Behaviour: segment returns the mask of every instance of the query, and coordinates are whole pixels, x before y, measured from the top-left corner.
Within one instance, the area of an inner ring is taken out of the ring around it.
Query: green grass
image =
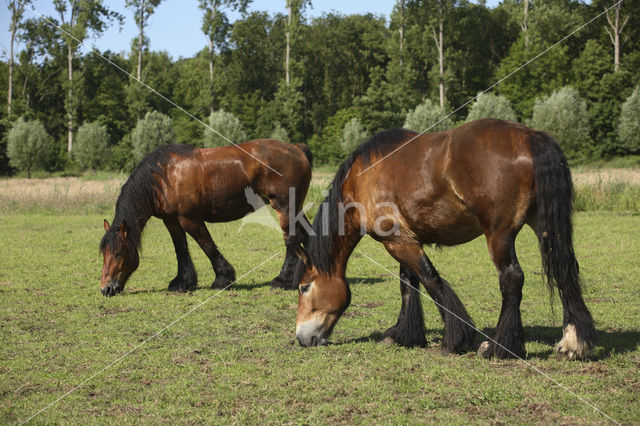
[[[281,236],[273,230],[249,223],[238,233],[239,222],[211,226],[212,235],[241,277],[280,249],[280,255],[242,278],[229,292],[215,292],[208,287],[214,278],[207,259],[191,240],[191,250],[200,278],[200,289],[190,294],[175,294],[164,291],[176,268],[172,244],[160,221],[152,219],[145,234],[140,268],[132,277],[122,295],[108,299],[101,296],[98,283],[102,262],[96,247],[102,235],[102,215],[5,214],[0,216],[0,301],[0,423],[21,423],[90,377],[98,374],[32,420],[38,423],[396,423],[438,422],[457,423],[606,423],[606,418],[520,361],[486,361],[471,353],[459,356],[442,356],[438,349],[443,327],[433,303],[423,300],[430,347],[411,349],[385,346],[379,342],[381,332],[396,322],[400,304],[398,281],[356,251],[347,269],[353,293],[352,304],[336,327],[330,347],[299,348],[294,337],[297,294],[272,290],[265,284],[278,273],[283,257]],[[559,339],[562,311],[556,296],[553,313],[539,271],[540,260],[533,232],[524,229],[518,240],[518,253],[526,278],[522,309],[529,363],[621,423],[640,423],[640,348],[639,238],[640,216],[605,213],[579,213],[575,219],[576,248],[585,285],[585,296],[600,333],[595,362],[566,362],[556,360],[552,345]],[[500,309],[498,281],[482,238],[466,245],[428,253],[437,269],[452,283],[481,331],[492,333]],[[357,248],[390,269],[397,270],[397,265],[378,243],[366,238]],[[208,301],[155,338],[145,341],[204,301]],[[130,351],[120,362],[101,370]]]

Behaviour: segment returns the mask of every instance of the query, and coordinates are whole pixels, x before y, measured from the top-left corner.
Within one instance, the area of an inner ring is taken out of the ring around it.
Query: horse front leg
[[[400,288],[402,300],[401,310],[396,324],[383,333],[384,343],[389,344],[396,344],[407,347],[424,347],[427,343],[425,335],[426,331],[424,324],[423,310],[420,298],[419,287],[420,282],[418,277],[408,269],[401,265],[400,268]]]
[[[385,248],[398,262],[418,277],[427,290],[429,295],[437,306],[445,325],[445,330],[442,342],[442,352],[447,353],[460,353],[468,351],[472,347],[475,334],[475,327],[464,306],[456,294],[446,281],[442,279],[424,252],[420,243],[413,241],[395,240],[384,242]]]
[[[162,219],[171,236],[174,246],[178,264],[178,269],[176,277],[169,283],[168,290],[172,291],[185,292],[194,290],[197,286],[197,273],[193,264],[189,251],[185,232],[175,217]]]
[[[181,216],[179,222],[189,234],[193,237],[210,260],[213,269],[215,273],[215,278],[211,287],[213,289],[228,289],[235,281],[235,270],[220,252],[212,239],[210,234],[204,222],[200,221],[195,221],[191,219]]]

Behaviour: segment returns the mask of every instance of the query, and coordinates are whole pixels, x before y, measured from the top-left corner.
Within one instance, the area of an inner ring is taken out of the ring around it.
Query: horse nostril
[[[311,346],[316,346],[317,344],[317,336],[312,336],[311,341]]]

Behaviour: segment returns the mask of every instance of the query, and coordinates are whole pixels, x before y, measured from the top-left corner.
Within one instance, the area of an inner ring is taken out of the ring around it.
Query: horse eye
[[[300,292],[304,294],[305,293],[309,290],[310,286],[309,284],[301,286],[300,285],[299,291],[300,289]]]
[[[114,258],[117,259],[119,259],[122,255],[122,253],[120,252],[118,252],[114,254]]]

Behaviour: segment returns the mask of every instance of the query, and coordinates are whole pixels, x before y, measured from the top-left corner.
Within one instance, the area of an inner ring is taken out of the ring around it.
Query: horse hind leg
[[[215,273],[215,278],[212,284],[212,289],[228,289],[235,281],[235,271],[231,264],[226,260],[217,247],[212,239],[210,234],[204,222],[199,222],[183,217],[179,218],[180,223],[189,234],[193,237],[210,260]]]
[[[183,229],[175,218],[168,218],[163,221],[171,236],[174,246],[178,264],[178,271],[176,277],[169,283],[168,290],[172,291],[185,292],[194,290],[197,286],[197,274],[188,250],[188,245],[184,229]]]
[[[426,288],[429,295],[437,306],[445,325],[445,330],[442,342],[442,352],[447,353],[464,353],[472,348],[475,335],[475,327],[463,304],[448,283],[442,279],[418,243],[411,244],[403,243],[385,243],[385,247],[390,254],[403,265],[417,276]]]
[[[400,288],[402,300],[401,310],[396,324],[383,333],[384,343],[391,344],[396,344],[407,347],[424,347],[427,343],[425,335],[426,331],[424,324],[423,310],[419,292],[419,286],[420,282],[418,277],[408,269],[401,265],[400,268]]]
[[[308,236],[307,230],[312,228],[306,216],[300,211],[301,207],[296,207],[298,212],[296,218],[301,218],[302,224],[296,220],[294,229],[291,229],[289,209],[288,203],[281,200],[272,199],[270,201],[272,206],[276,211],[283,234],[286,250],[285,259],[280,272],[278,276],[271,281],[271,288],[280,288],[290,290],[297,290],[297,283],[293,283],[293,275],[298,259],[296,252],[296,248],[303,244],[306,244]]]
[[[502,306],[495,334],[492,341],[483,341],[478,350],[479,355],[489,358],[493,356],[501,359],[517,357],[521,358],[525,356],[524,337],[524,332],[521,321],[520,306],[524,281],[524,274],[518,262],[515,251],[515,236],[494,235],[487,238],[491,255],[498,273],[500,289],[502,294]]]

